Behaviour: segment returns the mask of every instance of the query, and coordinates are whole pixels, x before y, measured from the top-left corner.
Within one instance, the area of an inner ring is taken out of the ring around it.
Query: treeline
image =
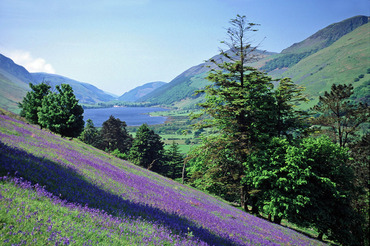
[[[154,103],[148,102],[134,102],[116,101],[113,101],[109,102],[102,102],[95,105],[90,105],[86,104],[81,106],[85,109],[102,108],[110,108],[115,106],[126,107],[148,107],[157,106],[159,105]]]
[[[109,119],[104,122],[101,129],[99,130],[95,127],[91,119],[87,120],[84,130],[79,138],[84,142],[97,148],[105,151],[121,159],[128,160],[137,165],[175,180],[182,178],[183,161],[183,157],[179,150],[178,144],[174,143],[166,150],[160,136],[150,129],[147,124],[143,124],[137,129],[135,138],[130,135],[126,129],[127,126],[125,122],[110,115]]]
[[[234,54],[229,56],[226,52],[221,52],[230,62],[219,63],[212,60],[219,69],[210,72],[207,79],[213,83],[198,93],[206,93],[206,102],[199,104],[202,108],[201,112],[191,117],[201,120],[195,125],[196,129],[211,129],[201,137],[202,143],[191,151],[186,160],[187,182],[193,186],[217,195],[231,202],[238,204],[247,211],[266,218],[278,224],[284,219],[301,227],[312,228],[317,231],[320,239],[324,237],[344,245],[368,245],[369,217],[369,146],[370,136],[368,132],[370,107],[366,104],[349,100],[353,93],[353,85],[333,85],[330,92],[326,92],[320,97],[319,102],[310,112],[299,110],[298,105],[307,102],[302,89],[288,78],[281,79],[277,88],[273,87],[272,78],[254,68],[246,66],[249,59],[253,59],[250,52],[252,48],[246,39],[248,31],[255,31],[255,24],[246,22],[245,17],[238,16],[231,21],[231,27],[227,30],[230,40],[225,43]]]
[[[138,165],[173,179],[178,179],[182,177],[183,161],[183,157],[180,152],[178,145],[174,142],[166,151],[160,136],[144,124],[137,129],[135,139],[130,135],[126,129],[127,126],[125,122],[112,116],[104,122],[102,128],[99,130],[95,127],[91,119],[88,119],[84,127],[83,114],[84,110],[78,103],[71,86],[67,84],[61,84],[61,86],[56,86],[56,91],[52,93],[50,85],[44,83],[35,85],[30,84],[31,91],[27,93],[24,99],[19,105],[21,109],[20,115],[25,118],[31,123],[40,125],[41,128],[46,128],[64,137],[78,137],[84,142],[109,153],[115,156],[132,162]]]
[[[311,50],[313,51],[309,51],[300,53],[284,54],[267,62],[266,63],[262,68],[261,66],[261,70],[268,72],[278,69],[290,67],[296,64],[301,60],[309,56],[317,51],[318,50]]]

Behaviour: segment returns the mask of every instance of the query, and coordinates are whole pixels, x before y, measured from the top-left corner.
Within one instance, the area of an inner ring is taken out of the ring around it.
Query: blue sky
[[[0,53],[12,58],[15,62],[26,67],[31,72],[46,72],[59,74],[76,80],[92,84],[103,90],[119,95],[144,83],[155,81],[163,81],[168,82],[187,69],[217,54],[220,42],[226,38],[225,30],[229,25],[228,21],[238,14],[247,16],[248,21],[260,24],[259,31],[250,38],[251,43],[256,45],[262,41],[260,48],[264,50],[278,52],[294,43],[299,42],[321,29],[333,23],[358,15],[370,15],[370,0],[108,0],[104,1],[86,0],[0,0]]]

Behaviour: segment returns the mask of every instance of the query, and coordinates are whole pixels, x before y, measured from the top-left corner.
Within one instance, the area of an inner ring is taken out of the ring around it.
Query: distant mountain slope
[[[365,82],[370,80],[370,76],[369,72],[370,66],[370,23],[360,26],[350,33],[341,38],[328,47],[321,50],[316,53],[309,56],[287,70],[287,71],[281,75],[285,77],[290,77],[297,83],[306,87],[306,93],[316,97],[320,95],[325,91],[329,91],[332,83],[343,84],[353,83],[356,91],[356,88],[361,87],[368,88],[368,86],[363,86]]]
[[[65,83],[70,84],[72,87],[76,96],[80,103],[89,104],[94,104],[108,101],[115,100],[115,97],[105,92],[90,84],[81,82],[58,75],[43,73],[30,73],[22,66],[15,63],[9,58],[0,54],[0,107],[19,114],[18,102],[21,102],[28,91],[30,90],[29,83],[33,83],[36,84],[44,81],[49,83],[53,87],[58,84]]]
[[[285,67],[290,67],[297,63],[304,58],[320,50],[329,46],[342,37],[368,22],[369,17],[365,16],[354,16],[356,17],[349,18],[340,22],[332,24],[320,30],[306,39],[298,43],[296,43],[285,49],[278,55],[268,62],[266,64],[262,69],[268,72],[277,69],[281,69]]]
[[[193,96],[195,91],[205,87],[209,82],[205,78],[210,70],[211,68],[215,68],[214,64],[210,62],[206,62],[192,67],[188,69],[179,75],[170,82],[154,91],[139,99],[138,101],[145,102],[150,102],[158,104],[165,104],[169,105],[186,99]],[[261,59],[266,58],[274,53],[257,50],[256,53]],[[220,55],[216,55],[210,59],[213,59],[219,61],[221,57]],[[259,62],[250,65],[257,67],[261,66]]]
[[[29,89],[29,83],[33,82],[33,78],[29,72],[23,67],[16,64],[9,58],[0,54],[0,107],[4,108],[10,111],[18,113],[20,111],[17,103],[21,101],[26,94]]]
[[[76,96],[80,103],[92,104],[114,100],[115,98],[94,86],[90,84],[81,82],[59,75],[44,73],[32,73],[33,78],[36,83],[47,82],[53,87],[62,83],[71,85]]]
[[[135,102],[142,97],[152,92],[162,86],[166,84],[166,82],[158,81],[154,82],[150,82],[143,85],[135,88],[123,94],[122,96],[118,97],[118,100],[121,101],[131,102]]]

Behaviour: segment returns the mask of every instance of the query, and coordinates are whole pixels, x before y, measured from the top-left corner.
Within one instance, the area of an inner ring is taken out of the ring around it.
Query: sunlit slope
[[[356,29],[350,33],[344,36],[328,47],[302,60],[283,74],[283,76],[290,77],[297,83],[306,87],[306,93],[315,97],[322,95],[324,91],[330,91],[330,87],[334,83],[338,84],[351,83],[356,87],[363,86],[365,82],[369,80],[368,68],[370,68],[370,22]],[[356,78],[359,78],[357,82],[355,82]]]
[[[23,177],[23,180],[11,180],[2,178],[0,182],[0,238],[5,245],[20,243],[25,240],[30,244],[32,240],[37,241],[37,245],[62,243],[80,245],[82,241],[92,244],[111,245],[124,245],[128,242],[133,245],[209,245],[321,245],[321,243],[291,230],[250,215],[208,195],[111,156],[76,140],[65,139],[0,113],[0,175]],[[36,187],[24,181],[31,181]]]

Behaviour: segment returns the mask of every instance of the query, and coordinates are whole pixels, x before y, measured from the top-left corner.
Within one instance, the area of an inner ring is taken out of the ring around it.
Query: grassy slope
[[[318,245],[322,244],[288,229],[249,215],[215,198],[111,156],[78,141],[65,139],[13,118],[0,114],[0,175],[8,173],[12,176],[22,177],[23,181],[18,179],[1,179],[0,184],[0,237],[4,246],[27,241],[28,244],[40,245],[62,243],[80,245],[84,242],[88,244],[117,245],[131,244],[142,245],[144,241],[151,245],[182,245]],[[34,186],[24,181],[25,179],[39,185]]]
[[[330,88],[333,83],[341,84],[346,83],[353,83],[355,88],[362,85],[366,81],[370,79],[369,74],[366,74],[367,70],[370,66],[370,22],[356,29],[352,32],[344,36],[330,46],[302,60],[282,75],[291,78],[297,83],[306,87],[306,93],[316,98],[324,93],[324,91],[330,91]],[[358,82],[354,83],[354,79],[358,77],[361,73],[366,76]]]

